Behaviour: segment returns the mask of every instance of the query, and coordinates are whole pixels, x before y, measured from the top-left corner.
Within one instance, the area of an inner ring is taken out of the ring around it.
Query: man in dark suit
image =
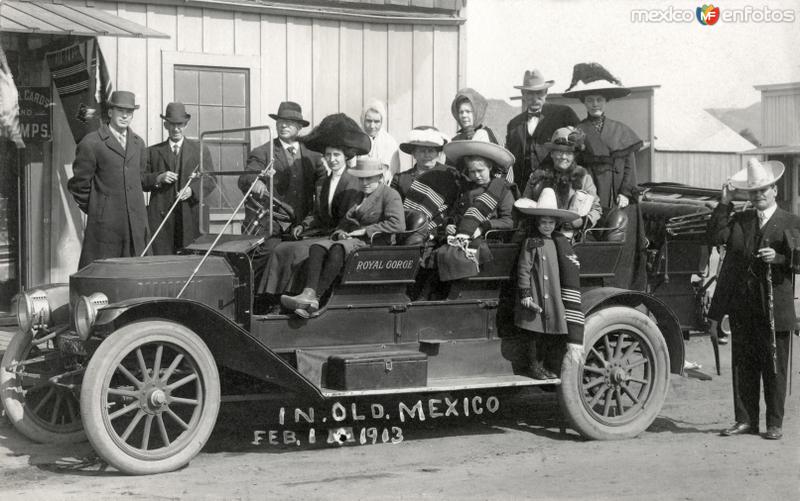
[[[145,171],[147,154],[145,142],[129,128],[135,110],[139,108],[135,103],[135,94],[125,91],[114,91],[107,103],[109,121],[97,130],[86,135],[77,146],[73,167],[73,176],[68,183],[68,188],[80,209],[88,215],[83,240],[83,245],[79,263],[79,269],[100,258],[137,256],[144,251],[149,233],[142,186],[141,173]]]
[[[327,174],[319,153],[310,150],[298,141],[298,136],[301,129],[310,123],[302,118],[302,110],[299,104],[287,101],[280,104],[277,114],[268,115],[276,121],[277,138],[252,150],[248,156],[246,170],[254,172],[239,177],[238,186],[244,194],[254,182],[253,194],[265,203],[269,203],[269,177],[259,175],[269,163],[271,153],[274,157],[273,193],[276,199],[286,208],[290,208],[292,213],[288,220],[280,219],[273,224],[273,236],[278,236],[287,232],[293,227],[298,225],[313,211],[313,200],[316,182]],[[256,214],[248,203],[245,216],[245,226],[249,225]],[[261,231],[267,231],[268,221],[263,221]]]
[[[720,321],[725,314],[729,314],[732,333],[732,364],[735,424],[722,432],[723,436],[759,433],[759,417],[760,382],[763,378],[767,429],[764,438],[776,440],[781,438],[791,331],[795,329],[796,319],[794,307],[790,245],[785,236],[785,230],[800,229],[800,218],[776,206],[776,184],[785,169],[780,162],[761,163],[753,158],[746,168],[734,175],[723,187],[720,204],[714,209],[708,225],[708,236],[711,244],[726,244],[726,253],[709,313],[710,318]],[[731,214],[732,190],[746,192],[753,208]],[[775,344],[773,349],[771,338],[770,315],[774,321]],[[767,279],[767,272],[771,273],[772,303],[771,307]]]
[[[577,115],[570,107],[564,105],[546,104],[547,90],[554,85],[554,80],[545,80],[540,71],[536,69],[525,72],[523,85],[514,87],[521,90],[524,111],[508,122],[505,146],[516,157],[513,169],[513,181],[520,190],[524,189],[531,173],[538,167],[548,154],[543,145],[549,140],[557,129],[568,126],[576,126],[579,122]]]
[[[151,192],[148,208],[148,222],[152,233],[158,229],[176,199],[180,200],[172,214],[165,222],[152,244],[153,253],[157,255],[172,254],[194,241],[200,234],[199,210],[200,206],[201,180],[199,176],[193,179],[186,188],[182,189],[200,162],[200,143],[184,137],[183,132],[191,117],[186,111],[183,103],[176,102],[167,104],[166,113],[160,116],[169,136],[167,140],[148,148],[147,172],[143,174],[143,190]],[[204,146],[202,172],[214,171],[213,162],[208,148]],[[202,193],[204,198],[208,197],[214,188],[213,182],[207,178],[202,182]]]
[[[327,172],[321,159],[321,154],[309,149],[298,141],[298,136],[301,129],[310,124],[303,118],[301,105],[287,101],[280,104],[277,114],[268,115],[276,121],[277,138],[252,150],[248,156],[246,170],[253,172],[239,176],[238,186],[244,194],[253,183],[253,195],[263,207],[269,208],[270,203],[279,208],[285,217],[274,217],[271,235],[265,235],[269,230],[269,221],[267,217],[260,221],[254,221],[258,213],[249,202],[246,206],[244,228],[255,227],[254,233],[266,236],[265,240],[255,252],[251,262],[255,273],[254,283],[259,284],[267,261],[272,251],[281,241],[282,236],[289,236],[293,234],[293,228],[301,227],[303,221],[313,210],[314,195],[317,184]],[[272,176],[274,201],[270,201],[269,177],[260,175],[269,163],[273,156]]]

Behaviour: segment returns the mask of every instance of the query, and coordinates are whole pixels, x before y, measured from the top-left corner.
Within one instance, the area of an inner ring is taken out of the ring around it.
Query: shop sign
[[[19,87],[20,127],[23,139],[27,143],[32,143],[48,141],[51,139],[51,123],[52,97],[50,87]]]

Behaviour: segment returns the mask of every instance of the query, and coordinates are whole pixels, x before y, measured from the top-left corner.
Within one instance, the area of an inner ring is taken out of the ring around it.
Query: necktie
[[[529,114],[527,124],[527,129],[528,135],[532,135],[535,129],[539,122],[541,114]]]
[[[290,159],[292,163],[297,159],[296,154],[296,148],[293,146],[289,146],[287,149]]]
[[[759,211],[757,212],[759,224],[759,228],[763,228],[763,227],[767,221],[767,216],[765,212]]]
[[[178,157],[180,153],[180,148],[178,144],[174,144],[173,147],[173,152],[175,157]]]

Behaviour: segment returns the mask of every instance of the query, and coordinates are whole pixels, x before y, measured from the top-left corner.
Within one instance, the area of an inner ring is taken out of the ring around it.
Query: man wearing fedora
[[[87,216],[79,268],[86,266],[95,260],[103,258],[136,256],[144,251],[149,233],[141,176],[146,167],[147,153],[145,142],[129,128],[135,110],[140,107],[135,102],[135,94],[125,91],[114,91],[107,103],[109,123],[101,125],[99,129],[86,135],[77,146],[73,167],[73,176],[68,183],[68,188],[78,206]]]
[[[184,137],[184,131],[191,117],[186,111],[183,103],[174,102],[167,105],[165,114],[160,115],[164,128],[168,133],[168,139],[148,148],[148,158],[146,171],[143,175],[143,190],[151,192],[147,213],[149,226],[154,233],[166,216],[176,199],[180,201],[153,242],[152,249],[155,255],[173,254],[178,250],[193,242],[200,234],[200,218],[199,214],[201,187],[201,180],[199,176],[193,179],[187,187],[183,188],[200,162],[200,142]],[[204,145],[202,173],[214,170],[213,163],[209,150]],[[204,198],[209,196],[214,187],[213,179],[207,178],[202,181],[202,193]]]
[[[787,366],[790,354],[790,336],[796,324],[791,262],[791,247],[785,235],[786,230],[800,229],[800,218],[778,207],[776,203],[777,189],[776,184],[784,172],[784,166],[779,162],[761,162],[751,158],[746,168],[738,172],[723,186],[721,200],[713,212],[708,224],[708,238],[712,245],[726,244],[726,253],[709,313],[710,318],[720,321],[725,314],[729,315],[732,334],[732,371],[735,424],[721,433],[724,437],[759,433],[760,383],[763,379],[767,429],[764,438],[776,440],[781,438],[787,378]],[[752,207],[739,212],[732,212],[733,191],[746,193]],[[771,321],[774,321],[775,343],[772,347]],[[771,298],[767,280],[771,273]]]
[[[255,180],[253,193],[265,201],[269,198],[269,177],[259,177],[258,173],[262,171],[269,163],[271,151],[274,158],[273,192],[276,199],[293,209],[293,222],[285,228],[277,224],[273,225],[273,235],[278,235],[284,230],[303,221],[312,211],[316,183],[328,174],[321,161],[321,154],[310,150],[297,140],[301,129],[308,126],[309,122],[303,118],[301,106],[295,102],[287,101],[280,103],[277,114],[268,114],[276,123],[277,138],[270,143],[264,144],[252,150],[247,159],[246,170],[254,172],[239,177],[238,186],[244,194]],[[256,214],[248,205],[245,216],[245,226]]]
[[[568,126],[576,126],[580,120],[569,106],[546,103],[548,89],[554,85],[554,80],[545,80],[539,69],[525,71],[523,85],[514,87],[521,90],[524,111],[508,122],[505,146],[515,157],[513,169],[513,182],[521,189],[525,187],[530,175],[544,160],[548,152],[543,146],[557,129]]]

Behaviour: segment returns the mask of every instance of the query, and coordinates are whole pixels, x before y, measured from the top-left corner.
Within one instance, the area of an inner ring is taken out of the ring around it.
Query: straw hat
[[[546,89],[554,85],[554,80],[545,80],[543,75],[540,70],[536,69],[526,71],[523,78],[523,84],[520,86],[514,86],[514,88],[522,90],[535,91]]]
[[[761,162],[754,158],[749,159],[747,167],[735,173],[729,180],[729,186],[735,190],[748,191],[757,191],[775,184],[781,177],[785,170],[785,166],[780,161],[769,161]]]
[[[377,176],[382,176],[384,172],[384,167],[380,160],[371,158],[358,158],[355,166],[347,170],[347,173],[356,177],[363,178]]]
[[[552,217],[563,222],[570,221],[580,218],[580,215],[576,212],[558,208],[556,196],[554,190],[548,187],[543,189],[537,201],[526,198],[522,198],[515,201],[514,205],[518,210],[524,214],[534,216],[547,216]]]
[[[414,148],[418,146],[435,148],[441,150],[447,142],[447,138],[435,127],[431,126],[418,126],[411,130],[407,141],[399,145],[400,150],[408,154],[413,154]]]
[[[501,168],[506,169],[515,163],[515,156],[508,150],[496,144],[485,141],[477,140],[458,140],[451,142],[444,146],[444,152],[448,159],[455,162],[466,156],[480,156],[491,160],[497,164]]]
[[[572,81],[570,85],[563,94],[564,97],[582,99],[586,96],[591,95],[602,95],[608,100],[627,96],[632,91],[622,85],[621,81],[612,75],[599,63],[579,63],[574,66]]]

